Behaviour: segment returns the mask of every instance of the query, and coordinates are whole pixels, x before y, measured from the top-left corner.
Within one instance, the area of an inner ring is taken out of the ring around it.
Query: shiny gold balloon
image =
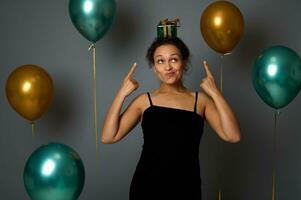
[[[233,4],[227,1],[218,1],[209,5],[204,11],[201,17],[200,23],[200,27],[203,37],[209,46],[216,51],[222,54],[230,53],[238,43],[241,37],[243,32],[244,24],[243,17],[239,9]]]
[[[46,112],[53,98],[53,93],[54,89],[52,80],[48,73],[42,68],[38,66],[32,65],[23,65],[14,70],[10,75],[6,83],[6,95],[8,100],[10,104],[15,110],[19,114],[32,122],[40,117],[44,113]]]

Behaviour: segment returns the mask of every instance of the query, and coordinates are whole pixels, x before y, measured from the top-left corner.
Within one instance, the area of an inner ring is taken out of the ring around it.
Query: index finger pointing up
[[[213,77],[213,76],[211,72],[207,63],[207,61],[203,61],[204,66],[206,73],[208,77]]]
[[[134,73],[137,65],[136,61],[131,67],[131,68],[128,74],[127,73],[127,77],[131,77]]]

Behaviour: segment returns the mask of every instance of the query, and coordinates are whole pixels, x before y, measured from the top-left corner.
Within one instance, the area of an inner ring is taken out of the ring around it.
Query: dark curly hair
[[[187,46],[186,45],[180,38],[176,37],[174,38],[155,38],[155,39],[150,46],[147,51],[146,57],[151,68],[154,64],[154,54],[156,50],[158,47],[163,45],[170,44],[175,46],[179,49],[181,58],[184,61],[185,65],[185,72],[187,69],[187,64],[189,61],[190,56],[190,52]]]

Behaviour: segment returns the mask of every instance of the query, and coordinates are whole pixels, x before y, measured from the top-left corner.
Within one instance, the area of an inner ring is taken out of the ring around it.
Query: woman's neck
[[[159,89],[158,88],[157,92],[164,93],[182,93],[187,91],[187,87],[186,89],[182,82],[180,82],[176,84],[169,84],[161,83]]]

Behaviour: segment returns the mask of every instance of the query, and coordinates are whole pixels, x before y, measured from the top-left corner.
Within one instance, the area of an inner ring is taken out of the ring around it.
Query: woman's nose
[[[166,63],[165,68],[167,70],[168,70],[172,69],[172,67],[171,63]]]

